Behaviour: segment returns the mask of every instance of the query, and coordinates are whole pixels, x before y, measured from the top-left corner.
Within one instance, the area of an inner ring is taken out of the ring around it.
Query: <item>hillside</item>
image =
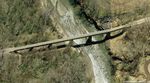
[[[61,83],[80,83],[82,82],[87,83],[93,81],[93,74],[91,64],[88,57],[78,52],[74,49],[70,48],[64,48],[62,49],[57,50],[59,49],[49,50],[49,49],[30,52],[29,51],[25,52],[18,53],[4,54],[1,55],[1,51],[0,54],[0,83]],[[43,12],[42,6],[42,2],[39,0],[24,0],[26,1],[18,0],[1,0],[0,15],[0,49],[21,46],[50,40],[59,39],[63,37],[63,35],[58,31],[56,27],[52,22],[49,16],[51,12]]]
[[[149,79],[149,75],[145,71],[149,70],[145,67],[146,62],[150,60],[150,27],[149,22],[148,22],[141,25],[133,27],[130,27],[130,29],[127,29],[125,33],[122,35],[113,39],[112,39],[106,43],[108,48],[108,50],[110,50],[109,54],[112,58],[112,66],[113,70],[112,71],[112,75],[114,78],[114,82],[117,83],[123,83],[123,81],[135,81],[133,82],[147,80]],[[91,24],[95,25],[98,30],[111,28],[122,25],[141,18],[145,17],[149,17],[150,9],[150,1],[148,0],[118,0],[104,1],[92,0],[91,2],[89,1],[84,1],[79,4],[84,13],[82,14],[85,14],[89,17],[87,18]],[[100,14],[100,12],[105,12],[105,14]],[[101,1],[102,5],[103,4],[103,6],[101,5],[99,5]],[[92,3],[92,2],[96,2],[97,3]],[[139,4],[140,2],[140,6]],[[109,9],[109,13],[108,11]]]
[[[126,29],[124,33],[116,37],[109,39],[110,36],[117,33],[113,33],[110,35],[108,35],[108,41],[106,36],[106,40],[96,45],[83,46],[79,48],[67,47],[59,49],[54,47],[53,50],[46,48],[32,51],[28,50],[16,53],[3,54],[1,50],[6,48],[22,46],[30,44],[58,39],[62,39],[66,37],[72,37],[83,34],[89,33],[93,31],[99,30],[110,29],[117,26],[120,26],[133,21],[150,16],[150,0],[60,0],[62,1],[56,0],[1,0],[0,7],[0,83],[98,83],[99,81],[107,83],[111,82],[114,83],[123,83],[126,81],[135,81],[133,82],[143,81],[145,82],[150,80],[149,69],[150,69],[148,65],[150,60],[150,26],[149,22],[143,23],[143,24]],[[95,37],[95,39],[102,39],[105,35]],[[83,43],[83,40],[78,40],[73,42],[77,43]]]

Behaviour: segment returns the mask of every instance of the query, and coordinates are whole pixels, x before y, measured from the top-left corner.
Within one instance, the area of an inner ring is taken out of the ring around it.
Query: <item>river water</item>
[[[52,20],[52,21],[59,31],[61,33],[66,36],[64,36],[64,38],[68,37],[72,37],[77,36],[83,34],[90,33],[89,29],[94,28],[91,30],[95,31],[93,30],[97,31],[96,30],[95,28],[91,26],[87,26],[83,23],[82,23],[81,19],[78,18],[74,13],[74,11],[72,7],[69,3],[68,0],[52,0],[49,2],[46,0],[41,0],[42,5],[44,13],[50,11],[50,15],[49,15]],[[105,47],[105,44],[102,44],[98,45],[93,45],[77,48],[78,51],[81,51],[89,57],[91,61],[93,69],[94,76],[95,80],[94,78],[95,83],[111,83],[111,69],[109,61],[110,63],[110,58],[107,53],[107,51]],[[78,39],[73,41],[77,44],[81,44],[86,42],[86,39]],[[92,40],[97,40],[94,38],[92,38]]]

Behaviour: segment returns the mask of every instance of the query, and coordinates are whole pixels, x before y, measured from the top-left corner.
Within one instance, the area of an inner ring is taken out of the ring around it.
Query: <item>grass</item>
[[[117,21],[119,19],[120,22],[117,24],[121,24],[120,25],[128,23],[130,21],[136,20],[137,19],[142,18],[146,16],[149,16],[150,10],[149,12],[150,8],[150,1],[146,0],[141,1],[139,0],[131,0],[133,1],[129,0],[91,0],[93,1],[88,0],[86,1],[81,2],[83,3],[84,10],[86,11],[87,15],[91,16],[96,21],[100,24],[104,22],[104,23],[108,21]],[[138,4],[141,3],[140,5]]]
[[[141,69],[143,66],[145,62],[144,59],[145,61],[148,57],[149,56],[145,53],[149,53],[150,48],[149,50],[148,40],[150,36],[149,33],[150,29],[149,27],[150,25],[147,23],[144,24],[139,26],[133,27],[126,31],[126,33],[120,37],[110,40],[110,45],[112,57],[116,56],[115,57],[119,59],[115,59],[117,60],[112,59],[112,64],[114,69],[114,73],[113,75],[116,82],[118,81],[118,83],[122,82],[125,80],[129,80],[134,81],[139,79],[139,76],[144,75],[145,75]],[[120,25],[125,24],[134,20],[149,16],[149,8],[150,10],[149,0],[142,0],[144,1],[136,0],[112,0],[112,5],[111,3],[112,9],[113,22],[117,22],[117,25]],[[140,80],[146,78],[141,78],[140,76]],[[141,3],[140,5],[137,3]],[[121,60],[121,61],[119,60],[120,58]],[[126,74],[128,75],[123,75]]]
[[[149,58],[150,49],[149,40],[150,36],[149,31],[150,33],[150,25],[147,23],[142,25],[134,27],[133,27],[128,30],[127,31],[124,35],[118,38],[114,39],[110,41],[111,49],[112,55],[113,53],[112,57],[116,57],[119,58],[119,59],[114,60],[114,59],[112,60],[113,64],[113,67],[115,67],[115,72],[117,72],[113,75],[117,77],[114,78],[118,78],[118,76],[119,75],[123,76],[118,79],[126,80],[125,79],[127,76],[128,80],[138,80],[140,75],[144,78],[139,78],[144,80],[145,79],[143,76],[146,76],[143,69],[146,59],[147,61],[150,57]],[[124,76],[121,73],[125,73],[129,75]],[[116,73],[119,72],[121,72],[120,73]],[[121,59],[122,60],[118,60],[120,59]],[[135,78],[137,79],[132,79]]]
[[[90,63],[88,61],[85,56],[72,50],[68,51],[64,50],[53,50],[55,51],[33,52],[21,54],[14,54],[6,55],[1,62],[3,63],[0,70],[0,83],[24,83],[28,82],[35,83],[76,83],[86,83],[91,82],[92,78],[91,71],[89,74],[89,68]],[[23,1],[19,0],[1,0],[0,7],[1,8],[0,13],[0,48],[12,47],[29,44],[44,41],[56,39],[61,37],[55,27],[51,22],[52,22],[48,15],[50,13],[43,13],[40,7],[40,0],[27,0]],[[111,44],[116,46],[111,50],[118,50],[116,51],[112,51],[113,56],[121,59],[122,61],[117,62],[113,59],[113,66],[116,71],[114,71],[114,78],[116,75],[116,81],[125,80],[126,78],[130,79],[131,76],[134,77],[133,75],[138,74],[137,71],[141,73],[138,63],[140,64],[141,59],[147,59],[149,52],[149,36],[150,38],[149,31],[149,25],[142,25],[133,29],[129,29],[125,35],[121,39],[111,40],[115,43]],[[105,20],[110,17],[112,22],[117,22],[117,25],[121,25],[129,22],[130,21],[138,19],[149,15],[150,5],[148,0],[113,0],[109,1],[103,0],[91,0],[93,1],[88,0],[88,1],[83,1],[86,13],[89,15],[97,22]],[[118,69],[121,73],[128,72],[127,76],[120,76],[120,78],[117,77],[118,75],[117,73]],[[80,14],[80,7],[75,12],[76,14]],[[118,45],[115,45],[116,41]],[[71,0],[69,1],[73,4]]]
[[[123,82],[123,80],[131,80],[145,79],[143,78],[139,78],[140,74],[144,74],[145,75],[141,69],[142,67],[139,65],[144,65],[144,60],[150,59],[149,58],[149,52],[150,52],[149,42],[150,34],[149,36],[150,29],[149,27],[150,25],[147,23],[142,25],[135,27],[130,28],[132,29],[127,30],[125,34],[120,37],[114,39],[109,41],[110,47],[110,51],[111,49],[110,55],[112,55],[112,68],[114,72],[113,75],[116,82],[119,83]],[[90,1],[83,1],[84,9],[86,13],[87,14],[91,17],[99,24],[99,23],[103,25],[102,23],[108,18],[110,18],[109,21],[110,22],[111,22],[113,27],[125,24],[131,22],[131,21],[146,17],[148,17],[150,12],[150,1],[148,0],[142,0],[144,1],[138,0],[112,0],[109,2],[101,0],[94,0]],[[102,4],[105,4],[105,6],[102,6]],[[108,4],[109,6],[106,5]]]
[[[22,58],[21,63],[18,63],[19,60],[17,55],[16,57],[13,56],[17,54],[5,55],[8,57],[4,59],[3,60],[3,64],[0,76],[1,83],[23,83],[31,83],[29,82],[36,83],[90,83],[91,81],[92,73],[89,71],[91,67],[89,66],[90,64],[90,62],[88,62],[88,58],[85,58],[87,57],[81,54],[83,53],[78,53],[72,50],[69,50],[69,52],[65,49],[59,49],[61,50],[56,50],[39,52],[21,53]]]
[[[45,14],[43,14],[39,7],[40,3],[38,0],[28,0],[24,1],[18,0],[3,0],[1,1],[2,5],[1,4],[2,8],[0,15],[0,35],[0,47],[4,48],[5,47],[11,47],[33,43],[44,41],[52,39],[56,39],[57,37],[56,33],[57,34],[58,34],[54,27],[51,23],[51,21],[49,17]]]
[[[67,49],[61,49],[59,50],[55,49],[52,51],[49,50],[45,51],[41,51],[27,52],[19,54],[4,54],[0,66],[0,83],[89,83],[93,80],[92,75],[91,65],[88,58],[81,53],[76,52],[75,50]],[[0,48],[4,48],[20,46],[39,42],[44,41],[62,38],[54,25],[53,25],[48,13],[42,11],[40,0],[23,0],[25,1],[19,0],[1,0],[0,7],[1,5],[0,16]]]
[[[87,11],[91,10],[91,12],[88,13],[92,13],[92,15],[96,16],[94,17],[98,16],[98,18],[101,17],[106,16],[110,14],[110,1],[108,0],[99,0],[101,1],[97,0],[95,0],[91,1],[89,0],[85,2],[87,4],[87,8],[88,10]],[[92,10],[92,9],[93,9],[94,10]]]
[[[125,24],[129,22],[130,21],[136,20],[137,19],[142,18],[146,16],[149,16],[150,10],[149,12],[150,8],[150,1],[148,0],[142,0],[144,1],[136,0],[131,0],[133,1],[129,0],[112,0],[111,7],[112,16],[115,21],[116,18],[120,20],[120,24]],[[140,5],[138,4],[141,3]]]

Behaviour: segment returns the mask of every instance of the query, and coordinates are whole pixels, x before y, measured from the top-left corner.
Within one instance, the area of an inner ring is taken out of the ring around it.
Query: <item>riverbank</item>
[[[68,36],[71,37],[77,36],[81,34],[91,33],[89,32],[87,27],[91,28],[91,26],[85,26],[82,22],[82,20],[81,20],[75,15],[73,10],[72,5],[64,3],[60,1],[59,2],[58,0],[57,5],[55,5],[55,9],[56,8],[54,12],[58,12],[56,16],[56,13],[51,15],[53,16],[50,18],[52,18],[54,22],[56,22],[57,25],[56,25],[59,30],[64,32],[63,33],[63,34],[67,35],[63,37],[66,37]],[[91,60],[93,68],[95,82],[98,83],[109,83],[111,79],[110,72],[109,59],[107,55],[102,49],[101,51],[101,48],[97,45],[91,45],[93,46],[88,46],[80,48],[78,50],[86,54]],[[84,39],[81,39],[73,41],[78,44],[84,43],[87,41]],[[94,31],[94,28],[93,29]]]

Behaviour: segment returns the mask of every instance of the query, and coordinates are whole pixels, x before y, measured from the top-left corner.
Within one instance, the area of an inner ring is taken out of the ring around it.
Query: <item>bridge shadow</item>
[[[63,44],[56,46],[49,46],[46,48],[42,48],[34,50],[30,49],[32,50],[28,49],[28,51],[27,50],[22,52],[25,52],[38,51],[43,51],[50,50],[54,50],[64,48],[68,48],[72,47],[77,48],[88,46],[92,45],[99,44],[103,43],[109,40],[117,37],[122,35],[124,32],[125,31],[122,31],[118,33],[112,36],[111,37],[110,33],[107,33],[106,35],[102,40],[92,41],[92,37],[89,37],[86,42],[87,43],[79,44],[71,45],[67,44]],[[20,50],[19,52],[17,51],[13,53],[22,53]],[[56,45],[57,45],[57,44],[56,43]],[[47,48],[48,48],[48,49],[47,50]]]
[[[92,45],[99,44],[103,43],[111,39],[113,39],[120,36],[125,32],[123,31],[122,31],[120,32],[119,33],[112,36],[111,37],[110,33],[106,34],[106,37],[105,35],[104,39],[96,41],[91,41],[87,40],[87,42],[82,44],[77,44],[70,47],[78,48]],[[64,48],[68,46],[69,45],[61,45],[56,47],[57,49],[62,48]]]

